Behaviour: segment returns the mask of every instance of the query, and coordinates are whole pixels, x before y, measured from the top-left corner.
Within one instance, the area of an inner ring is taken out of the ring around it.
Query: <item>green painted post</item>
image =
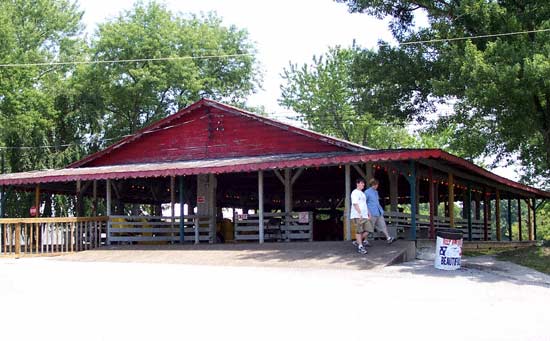
[[[180,234],[179,239],[180,243],[184,244],[184,177],[180,175],[179,180],[179,193],[180,213],[179,232]]]

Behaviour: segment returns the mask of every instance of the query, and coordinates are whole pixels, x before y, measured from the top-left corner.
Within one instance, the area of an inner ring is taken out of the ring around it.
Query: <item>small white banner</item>
[[[299,212],[298,222],[300,223],[304,223],[305,224],[309,223],[309,213],[307,212]]]

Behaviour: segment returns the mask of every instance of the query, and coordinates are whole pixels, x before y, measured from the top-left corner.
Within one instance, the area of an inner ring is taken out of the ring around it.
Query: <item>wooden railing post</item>
[[[19,256],[21,251],[21,223],[17,223],[19,224],[16,224],[15,237],[15,252],[16,256]]]

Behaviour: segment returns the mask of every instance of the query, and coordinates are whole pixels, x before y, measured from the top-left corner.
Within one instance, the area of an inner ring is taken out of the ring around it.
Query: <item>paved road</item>
[[[486,260],[472,262],[460,271],[446,272],[434,270],[429,262],[417,261],[383,269],[359,270],[313,269],[285,267],[264,267],[98,262],[71,262],[53,258],[28,258],[24,259],[0,259],[0,339],[42,340],[305,340],[550,340],[550,279],[546,276]]]

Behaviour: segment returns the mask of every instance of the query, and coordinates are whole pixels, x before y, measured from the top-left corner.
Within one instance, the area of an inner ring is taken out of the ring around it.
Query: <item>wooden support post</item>
[[[264,243],[264,190],[263,171],[259,170],[261,171],[258,171],[258,208],[259,230],[259,243],[262,244]]]
[[[511,200],[509,196],[508,198],[508,240],[512,241],[512,198]]]
[[[502,237],[501,236],[501,231],[500,212],[500,192],[497,188],[496,192],[495,207],[495,221],[496,237],[497,241],[501,241]]]
[[[35,198],[36,218],[40,217],[40,184],[36,184],[35,193]]]
[[[489,206],[488,194],[487,194],[484,189],[483,205],[484,229],[484,240],[487,241],[488,239],[488,235],[489,209],[488,205]]]
[[[481,218],[481,197],[479,193],[477,191],[474,196],[475,208],[475,218],[476,220],[480,220]]]
[[[471,185],[468,181],[467,190],[467,205],[465,205],[467,217],[468,237],[468,241],[472,241],[472,207],[471,209],[472,197]]]
[[[175,176],[170,176],[170,203],[171,223],[171,229],[174,229],[175,223],[175,194],[176,196],[175,189]],[[174,238],[174,236],[173,232],[169,235]],[[173,240],[171,240],[170,243],[173,243]]]
[[[531,221],[531,203],[529,198],[525,199],[526,203],[527,213],[527,220],[528,236],[528,240],[531,241],[533,240],[533,233]]]
[[[467,220],[468,218],[467,212],[468,206],[468,192],[467,190],[462,193],[462,214],[461,218]]]
[[[433,183],[434,189],[434,216],[439,216],[439,182],[437,181],[435,181],[434,185]]]
[[[415,188],[415,193],[416,205],[415,203],[416,214],[418,215],[420,211],[420,178],[418,177],[414,180],[416,181]]]
[[[491,199],[490,194],[485,191],[487,190],[484,190],[487,197],[487,228],[488,230],[492,230],[493,228],[493,210],[491,206]],[[487,240],[489,240],[493,238],[493,234],[492,231],[490,235],[489,236],[489,231],[487,231]]]
[[[366,165],[366,178],[365,180],[367,183],[368,186],[368,182],[374,177],[373,174],[373,166],[372,162],[367,162]]]
[[[215,175],[212,173],[208,175],[208,209],[210,233],[211,236],[210,243],[215,243],[217,238],[216,237],[216,216],[217,212],[216,203],[217,180]]]
[[[534,198],[532,199],[533,213],[533,237],[536,242],[537,239],[537,229],[536,212],[537,208],[536,199]]]
[[[449,224],[451,228],[455,228],[454,213],[454,177],[452,173],[448,173],[448,206]]]
[[[408,180],[410,185],[411,201],[410,200],[411,208],[411,223],[410,240],[416,240],[416,232],[417,226],[416,221],[417,203],[416,192],[417,183],[416,174],[416,169],[414,161],[411,160],[409,166],[410,175],[408,176]]]
[[[291,169],[288,168],[284,170],[284,178],[285,202],[285,226],[288,226],[288,222],[293,208],[292,207],[292,196],[292,189],[293,187],[291,183],[291,178],[292,174]]]
[[[429,232],[429,239],[435,239],[435,226],[434,222],[435,208],[434,187],[433,178],[433,168],[429,166],[429,180],[428,178],[429,184],[429,217],[430,221]]]
[[[518,222],[518,235],[519,241],[522,241],[522,215],[521,204],[521,200],[519,197],[517,200],[517,204]]]
[[[368,183],[368,180],[366,180],[366,175],[364,171],[356,164],[351,165],[353,166],[353,167],[362,178],[365,179],[366,183]]]
[[[184,244],[184,177],[180,175],[179,180],[179,197],[180,211],[179,232],[179,239],[180,243]]]
[[[106,216],[108,217],[107,226],[107,235],[106,237],[107,241],[107,245],[111,245],[110,237],[111,233],[111,186],[111,182],[108,178],[106,181]]]
[[[93,201],[92,214],[94,217],[97,216],[98,199],[97,196],[97,180],[93,180],[93,189],[92,187],[93,195]]]
[[[388,173],[389,177],[390,203],[390,211],[393,212],[397,212],[398,210],[398,175],[396,171],[394,170],[389,170]]]
[[[345,202],[344,209],[344,234],[345,240],[349,241],[352,238],[351,233],[350,216],[349,218],[350,212],[350,200],[351,192],[350,167],[349,163],[344,166],[345,170],[345,197],[344,204]]]

